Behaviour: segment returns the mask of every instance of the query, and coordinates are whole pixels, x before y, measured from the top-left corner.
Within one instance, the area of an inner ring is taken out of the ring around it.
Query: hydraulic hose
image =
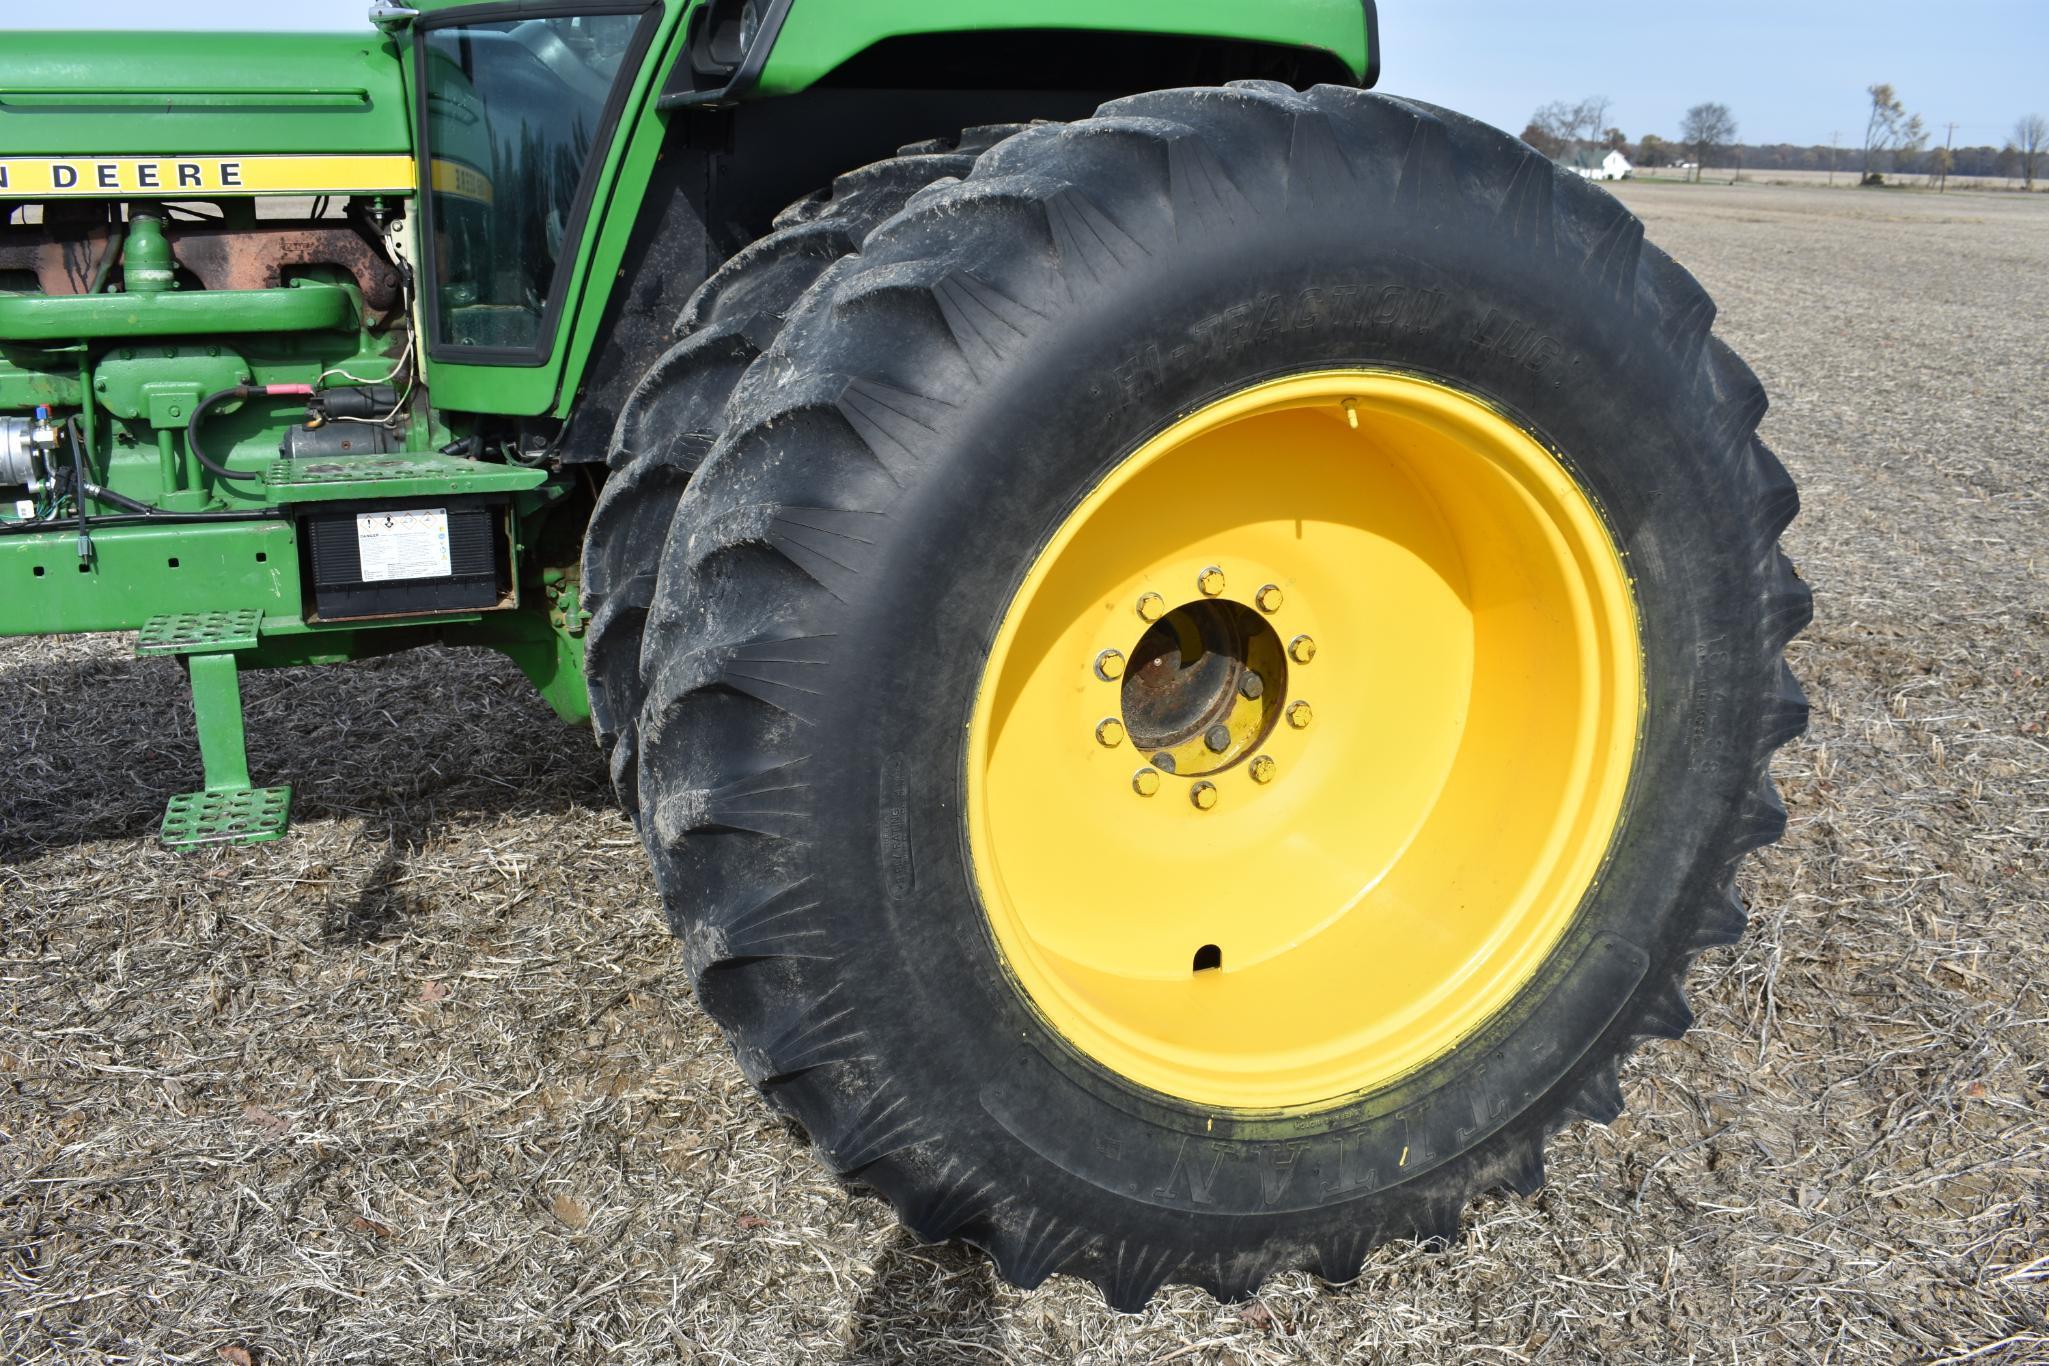
[[[96,501],[118,507],[135,514],[154,517],[166,515],[164,510],[88,481],[84,486],[87,493]]]
[[[106,289],[114,266],[123,249],[127,232],[125,223],[116,222],[112,228],[94,272],[87,294],[99,294]]]
[[[205,416],[218,404],[265,396],[310,396],[314,391],[311,385],[238,385],[209,394],[196,405],[189,420],[186,434],[188,449],[203,467],[220,479],[262,483],[262,474],[257,471],[234,471],[209,456],[202,445],[200,432]]]
[[[89,533],[90,518],[88,514],[84,457],[84,445],[77,417],[66,419],[65,429],[71,444],[73,480],[73,499],[76,521],[78,554],[82,562],[90,558],[91,552]]]

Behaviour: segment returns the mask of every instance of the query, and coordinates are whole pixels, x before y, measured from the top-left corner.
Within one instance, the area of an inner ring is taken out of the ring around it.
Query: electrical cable
[[[234,471],[209,456],[201,444],[200,429],[207,414],[220,403],[264,396],[309,396],[314,392],[313,385],[238,385],[209,394],[195,406],[187,425],[187,448],[202,466],[220,478],[228,480],[261,483],[263,479],[261,471]]]
[[[82,561],[90,557],[91,549],[89,534],[90,517],[88,513],[84,457],[84,444],[76,416],[66,419],[65,428],[70,439],[73,477],[72,495],[76,517],[79,555]]]
[[[402,314],[406,321],[407,332],[405,345],[389,373],[380,380],[367,380],[338,367],[329,369],[316,376],[314,383],[318,389],[329,376],[338,375],[358,385],[390,384],[403,371],[407,371],[412,362],[415,342],[412,317],[413,298],[408,271],[402,298]],[[405,389],[392,409],[381,418],[367,418],[335,416],[328,420],[350,422],[368,425],[389,425],[404,411],[417,387],[418,369],[414,365],[409,372]]]
[[[389,384],[402,371],[407,370],[412,354],[413,340],[409,329],[406,345],[390,373],[378,381],[360,377],[338,367],[327,370],[316,378],[316,386],[332,375],[338,375],[359,385]],[[417,384],[417,371],[408,374],[407,386],[392,409],[381,418],[367,418],[336,415],[327,420],[360,423],[371,425],[385,425],[394,420],[406,407]]]

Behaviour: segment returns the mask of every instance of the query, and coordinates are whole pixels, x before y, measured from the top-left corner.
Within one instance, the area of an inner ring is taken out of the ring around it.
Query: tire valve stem
[[[1360,426],[1357,411],[1357,398],[1348,398],[1343,401],[1342,406],[1351,428],[1356,431]]]

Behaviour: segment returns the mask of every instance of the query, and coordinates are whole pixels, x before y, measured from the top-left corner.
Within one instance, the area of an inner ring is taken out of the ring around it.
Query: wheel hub
[[[1161,615],[1132,642],[1119,693],[1122,726],[1136,751],[1164,773],[1190,779],[1232,768],[1252,755],[1279,722],[1284,707],[1288,670],[1282,643],[1272,624],[1251,606],[1223,596],[1197,598]]]

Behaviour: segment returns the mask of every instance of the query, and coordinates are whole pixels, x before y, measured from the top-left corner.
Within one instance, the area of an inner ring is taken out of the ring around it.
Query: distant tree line
[[[1849,146],[1737,143],[1717,147],[1712,163],[1730,170],[1739,167],[1744,171],[1827,171],[1833,168],[1855,180],[1863,169],[1863,149]],[[1980,146],[1951,148],[1949,174],[1961,177],[2023,177],[2022,161],[2015,147]],[[1625,151],[1635,165],[1646,167],[1670,166],[1695,159],[1689,149],[1651,134]],[[1901,174],[1929,174],[1938,169],[1940,147],[1921,149],[1905,155],[1890,154],[1873,169]]]
[[[1737,124],[1728,106],[1709,102],[1690,107],[1673,139],[1650,133],[1634,141],[1608,121],[1612,102],[1604,95],[1549,103],[1539,108],[1520,136],[1543,155],[1562,160],[1582,149],[1622,151],[1635,166],[1650,169],[1683,165],[1716,167],[1747,172],[1830,171],[1875,183],[1887,174],[2021,179],[2030,190],[2049,161],[2049,122],[2037,113],[2021,117],[2005,145],[1933,146],[1921,116],[1909,112],[1891,85],[1880,83],[1867,88],[1870,102],[1861,144],[1735,143]]]

